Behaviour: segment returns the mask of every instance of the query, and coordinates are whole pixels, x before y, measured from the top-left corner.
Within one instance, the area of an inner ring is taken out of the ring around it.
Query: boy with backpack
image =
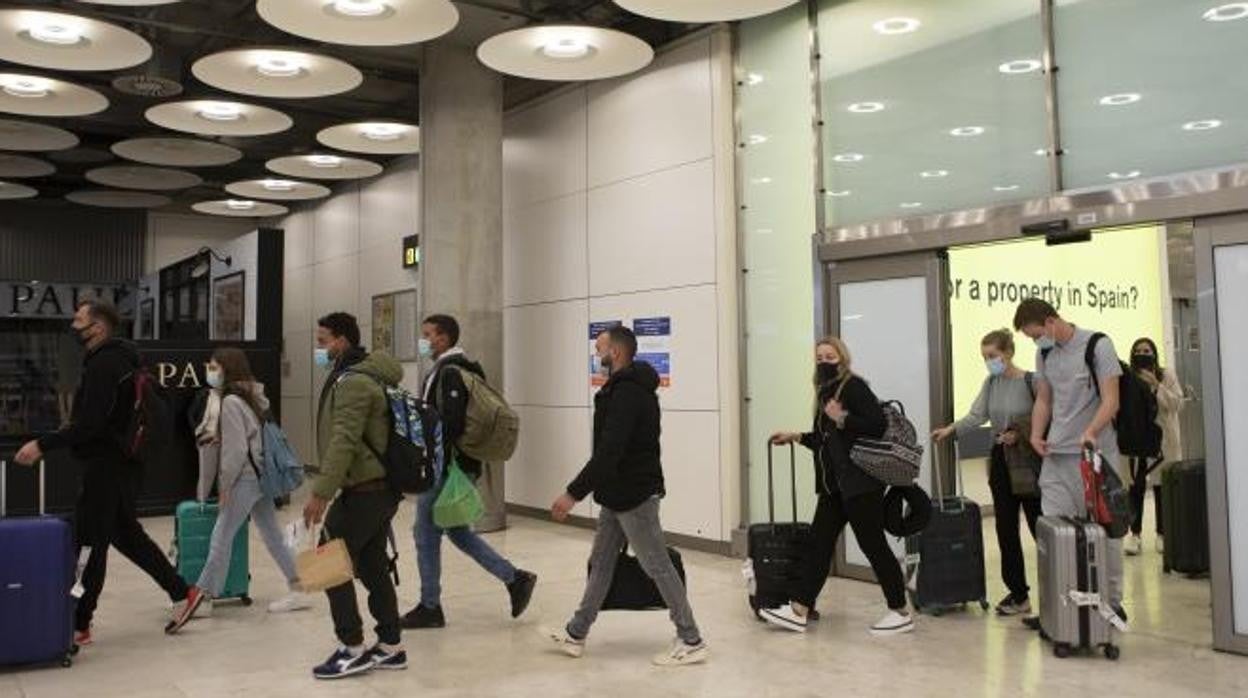
[[[483,462],[500,462],[509,458],[515,447],[518,425],[514,412],[487,382],[481,365],[469,359],[459,346],[460,330],[458,322],[448,315],[431,315],[421,325],[420,356],[434,360],[424,385],[424,401],[435,408],[442,421],[445,460],[443,472],[454,463],[474,480],[483,474]],[[507,587],[512,618],[518,618],[528,608],[537,580],[536,574],[515,567],[468,526],[442,530],[433,523],[433,509],[441,488],[436,486],[418,496],[414,531],[421,584],[421,602],[403,617],[403,627],[409,629],[445,628],[446,621],[441,602],[441,543],[444,534],[464,553]]]

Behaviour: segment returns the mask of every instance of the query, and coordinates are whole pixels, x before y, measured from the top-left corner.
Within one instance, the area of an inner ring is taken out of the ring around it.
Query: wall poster
[[[417,299],[415,290],[409,290],[374,296],[372,302],[372,351],[380,350],[390,354],[400,361],[415,361],[419,359],[418,347]]]
[[[671,353],[672,349],[672,320],[670,316],[640,318],[633,320],[633,329],[637,337],[638,347],[637,361],[644,361],[652,365],[659,374],[661,387],[670,387],[672,379]]]
[[[213,322],[211,339],[219,341],[243,341],[246,312],[245,297],[245,271],[241,270],[215,279],[212,286],[213,306]],[[189,287],[184,287],[183,291],[189,294]]]

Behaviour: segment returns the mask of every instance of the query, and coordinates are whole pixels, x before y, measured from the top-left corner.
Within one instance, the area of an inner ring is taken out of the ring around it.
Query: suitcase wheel
[[[243,595],[240,599],[243,606],[247,607],[253,605],[253,599],[247,595]]]
[[[1054,645],[1053,652],[1055,657],[1062,659],[1069,657],[1071,653],[1071,645],[1064,643],[1059,643]]]
[[[1110,644],[1104,647],[1104,656],[1111,661],[1117,661],[1120,656],[1120,647]]]
[[[62,658],[61,663],[62,668],[68,668],[72,667],[73,661],[73,651],[65,653],[67,654]]]

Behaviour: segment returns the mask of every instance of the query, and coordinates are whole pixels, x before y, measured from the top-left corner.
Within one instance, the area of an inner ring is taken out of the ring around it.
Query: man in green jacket
[[[342,646],[312,672],[317,679],[336,679],[380,669],[406,669],[407,656],[401,645],[401,632],[397,600],[386,549],[392,519],[401,499],[388,484],[378,454],[385,452],[389,431],[389,402],[381,385],[394,386],[402,379],[403,369],[397,361],[383,353],[367,354],[360,346],[360,331],[355,318],[347,313],[333,313],[318,320],[315,361],[319,368],[333,367],[321,395],[317,421],[317,435],[321,474],[314,483],[312,496],[304,510],[304,521],[310,526],[324,520],[328,538],[342,538],[351,557],[355,574],[368,591],[370,610],[375,619],[378,642],[371,649],[364,646],[364,631],[353,581],[327,590],[336,633]]]

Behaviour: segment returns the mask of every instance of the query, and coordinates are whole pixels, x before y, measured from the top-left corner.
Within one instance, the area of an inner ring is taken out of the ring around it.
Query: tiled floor
[[[572,660],[547,652],[534,633],[539,622],[562,623],[580,595],[590,535],[585,531],[515,518],[509,531],[489,536],[505,553],[542,576],[532,609],[520,622],[508,619],[504,589],[456,552],[446,553],[447,629],[405,635],[413,666],[408,671],[364,676],[333,684],[314,682],[308,670],[332,649],[331,628],[323,598],[315,610],[287,616],[268,616],[261,605],[281,592],[281,579],[257,539],[252,543],[255,607],[219,606],[213,618],[194,621],[180,637],[166,638],[161,631],[167,612],[156,587],[117,555],[97,620],[95,645],[86,649],[71,670],[52,668],[0,673],[0,697],[61,698],[72,696],[150,698],[378,696],[715,696],[1070,696],[1111,695],[1115,698],[1170,696],[1248,696],[1248,659],[1212,652],[1207,583],[1163,576],[1156,552],[1128,560],[1127,603],[1135,628],[1123,641],[1123,659],[1116,664],[1099,657],[1059,660],[1016,620],[1001,620],[976,611],[923,619],[914,635],[883,639],[870,638],[865,629],[883,610],[876,587],[842,580],[830,580],[820,604],[825,619],[808,636],[783,635],[755,622],[745,607],[739,561],[693,552],[685,554],[694,606],[714,653],[709,665],[676,669],[654,669],[647,661],[673,634],[664,614],[603,614],[584,659]],[[400,593],[405,609],[411,605],[418,587],[409,535],[400,529],[404,573]],[[172,531],[169,519],[147,522],[157,539],[165,542]],[[995,558],[990,560],[989,578],[994,598],[1001,592]],[[987,549],[995,550],[990,520],[986,529]],[[410,524],[410,505],[400,523]]]

